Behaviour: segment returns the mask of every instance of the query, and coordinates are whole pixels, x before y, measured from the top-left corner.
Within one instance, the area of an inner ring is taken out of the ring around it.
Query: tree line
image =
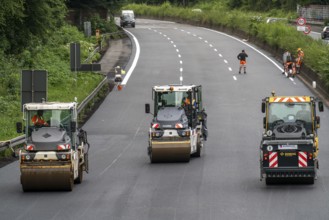
[[[158,5],[168,2],[174,5],[184,7],[211,2],[216,3],[227,4],[231,9],[240,8],[251,10],[261,10],[280,9],[295,10],[297,4],[305,5],[310,4],[329,4],[329,0],[1,0],[0,15],[0,52],[12,54],[17,54],[29,48],[35,48],[39,45],[47,41],[48,37],[65,23],[65,17],[69,8],[87,8],[103,7],[108,9],[113,12],[120,9],[123,5],[131,3],[142,3]]]

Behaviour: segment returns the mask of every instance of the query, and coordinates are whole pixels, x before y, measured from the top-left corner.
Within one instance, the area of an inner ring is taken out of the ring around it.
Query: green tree
[[[37,44],[46,42],[49,36],[55,31],[63,25],[66,14],[66,9],[65,0],[2,0],[0,11],[0,50],[10,53],[18,54],[24,49],[37,46],[35,45]]]

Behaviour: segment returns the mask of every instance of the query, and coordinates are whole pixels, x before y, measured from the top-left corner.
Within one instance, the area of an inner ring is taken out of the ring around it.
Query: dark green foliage
[[[34,47],[47,41],[52,32],[59,28],[63,25],[66,12],[65,0],[4,0],[1,2],[0,13],[0,49],[6,53],[16,54],[21,53],[25,48]]]

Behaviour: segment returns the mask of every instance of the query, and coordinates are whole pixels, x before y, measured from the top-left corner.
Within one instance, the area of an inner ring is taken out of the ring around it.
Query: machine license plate
[[[278,149],[281,150],[297,150],[298,149],[298,145],[278,145]]]

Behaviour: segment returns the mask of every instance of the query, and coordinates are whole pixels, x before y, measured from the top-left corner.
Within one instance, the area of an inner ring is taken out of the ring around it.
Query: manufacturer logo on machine
[[[298,146],[296,145],[278,145],[278,149],[281,150],[297,150],[298,148]]]

